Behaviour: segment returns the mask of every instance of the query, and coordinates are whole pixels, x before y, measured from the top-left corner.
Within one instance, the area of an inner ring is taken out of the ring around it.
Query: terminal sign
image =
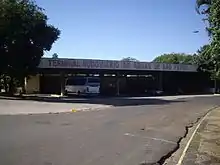
[[[99,60],[79,59],[59,59],[43,58],[39,66],[41,68],[55,68],[80,69],[99,69],[120,70],[138,70],[167,71],[179,71],[196,72],[197,70],[197,66],[193,65],[175,64],[160,63],[148,62],[119,61],[107,60]]]

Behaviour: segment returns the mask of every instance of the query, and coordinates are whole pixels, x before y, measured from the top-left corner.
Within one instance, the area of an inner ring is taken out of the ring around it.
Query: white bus
[[[65,91],[67,95],[69,94],[86,95],[93,94],[98,95],[100,92],[100,78],[96,77],[70,77],[72,78],[67,78],[66,81],[65,87]]]

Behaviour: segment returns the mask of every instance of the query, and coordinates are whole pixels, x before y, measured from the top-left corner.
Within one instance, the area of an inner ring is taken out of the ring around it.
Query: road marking
[[[183,151],[177,164],[177,165],[181,165],[184,158],[191,142],[201,124],[212,111],[213,110],[217,108],[215,107],[211,109],[210,110],[199,122],[192,134],[185,147]]]
[[[135,135],[130,133],[126,133],[123,135],[133,137],[138,137],[142,138],[147,139],[158,141],[166,142],[167,143],[176,144],[176,142],[171,141],[163,139],[150,137],[146,136]]]

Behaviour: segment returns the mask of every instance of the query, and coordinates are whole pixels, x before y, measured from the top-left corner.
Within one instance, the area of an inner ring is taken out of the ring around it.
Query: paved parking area
[[[167,153],[174,152],[178,147],[178,140],[185,135],[186,131],[185,127],[191,123],[195,122],[197,118],[202,116],[212,107],[220,103],[220,97],[193,97],[191,98],[184,98],[172,100],[152,99],[154,98],[131,100],[125,103],[117,102],[113,104],[117,107],[112,107],[104,110],[73,113],[47,114],[19,115],[0,115],[0,160],[1,164],[14,165],[70,165],[74,164],[81,165],[131,165],[143,163],[154,164],[161,163],[170,155]],[[46,108],[45,104],[41,102],[37,103],[29,102],[27,107],[32,108]],[[57,107],[63,102],[48,106],[47,108]],[[8,107],[6,103],[4,106],[0,106],[1,111]],[[105,105],[110,105],[111,100],[105,102]],[[16,108],[16,103],[13,107],[12,109]],[[26,102],[22,102],[24,105]]]
[[[10,115],[19,114],[32,114],[51,113],[55,113],[76,111],[87,111],[102,110],[113,107],[134,106],[141,105],[164,104],[166,104],[175,100],[187,98],[193,98],[198,97],[197,95],[179,96],[174,96],[152,97],[132,97],[98,98],[73,98],[63,97],[65,98],[50,97],[46,95],[39,95],[38,97],[34,97],[26,100],[16,98],[12,99],[13,98],[8,98],[0,97],[0,114],[12,114]],[[199,98],[206,97],[213,97],[213,95],[200,95]]]

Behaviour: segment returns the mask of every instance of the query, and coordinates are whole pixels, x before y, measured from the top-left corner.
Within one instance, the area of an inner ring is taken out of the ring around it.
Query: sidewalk
[[[192,140],[181,164],[184,165],[220,165],[220,108],[217,108],[210,112],[207,117],[203,120]]]

